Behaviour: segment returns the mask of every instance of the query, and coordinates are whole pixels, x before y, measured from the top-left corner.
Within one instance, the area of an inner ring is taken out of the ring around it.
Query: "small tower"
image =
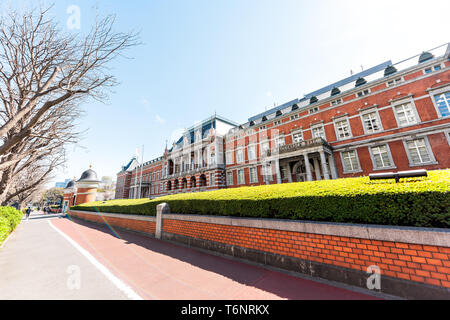
[[[69,208],[74,205],[75,205],[75,200],[76,186],[75,177],[73,180],[69,181],[69,182],[64,189],[64,194],[63,209],[63,213],[66,213]]]
[[[83,173],[78,181],[76,181],[76,186],[77,190],[76,194],[75,205],[91,202],[95,202],[96,198],[97,189],[101,181],[98,180],[96,172],[92,170],[90,165],[90,168]]]

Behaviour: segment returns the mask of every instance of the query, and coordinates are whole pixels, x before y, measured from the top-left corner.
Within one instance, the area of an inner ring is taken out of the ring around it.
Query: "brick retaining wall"
[[[444,229],[397,227],[308,222],[267,219],[256,219],[174,214],[162,214],[162,239],[174,241],[269,265],[366,288],[366,280],[371,274],[367,274],[367,268],[374,265],[380,268],[382,279],[382,292],[409,298],[443,298],[450,299],[450,230]],[[155,234],[156,218],[150,217],[108,214],[86,213],[72,211],[71,216],[102,223],[106,222],[114,226],[147,233]]]

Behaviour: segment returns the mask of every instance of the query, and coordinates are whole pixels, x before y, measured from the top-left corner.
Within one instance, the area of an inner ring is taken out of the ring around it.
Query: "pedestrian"
[[[31,209],[29,206],[26,211],[26,219],[28,220],[31,213]]]

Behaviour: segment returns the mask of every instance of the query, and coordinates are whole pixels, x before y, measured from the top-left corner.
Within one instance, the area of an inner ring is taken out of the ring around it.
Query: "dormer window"
[[[397,69],[393,66],[389,66],[385,69],[384,73],[384,77],[386,77],[393,74],[397,72]]]
[[[424,52],[420,55],[418,63],[420,64],[421,63],[425,62],[434,58],[434,54],[433,56],[432,54],[428,52]]]
[[[296,104],[295,103],[292,107],[291,111],[294,111],[299,109],[299,106]]]
[[[363,78],[361,77],[357,79],[355,85],[355,87],[358,87],[363,85],[367,83],[367,81]]]
[[[265,116],[262,117],[262,122],[263,122],[267,121],[267,117]]]
[[[279,109],[276,113],[276,117],[282,116],[282,113]]]
[[[312,104],[318,102],[318,98],[316,96],[312,96],[310,99],[310,104]]]
[[[333,96],[337,95],[341,93],[340,89],[336,87],[334,87],[331,92],[331,96]]]

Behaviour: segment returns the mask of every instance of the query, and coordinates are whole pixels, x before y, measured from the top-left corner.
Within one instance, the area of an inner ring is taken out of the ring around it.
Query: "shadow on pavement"
[[[380,299],[373,296],[364,294],[301,278],[263,268],[227,258],[207,253],[180,245],[167,242],[129,231],[113,228],[119,238],[128,242],[128,243],[138,245],[147,249],[193,265],[197,267],[226,277],[247,286],[252,286],[264,291],[272,293],[282,298],[295,300],[304,299]],[[76,219],[69,219],[74,223],[116,236],[113,231],[107,226],[74,218]]]

